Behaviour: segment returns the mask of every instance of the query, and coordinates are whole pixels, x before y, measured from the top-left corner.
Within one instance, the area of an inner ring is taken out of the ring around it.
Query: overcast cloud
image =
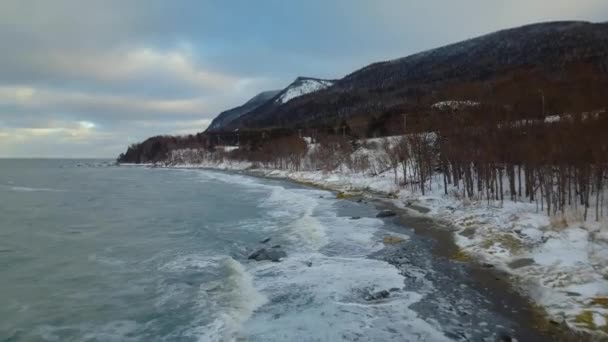
[[[180,0],[172,1],[150,0],[3,0],[0,7],[0,157],[115,157],[131,143],[159,134],[186,134],[202,131],[220,111],[239,105],[261,91],[284,87],[299,75],[335,79],[375,61],[391,59],[501,29],[540,21],[569,20],[606,21],[608,17],[608,1],[602,0],[471,0],[449,1],[354,0],[260,1]]]

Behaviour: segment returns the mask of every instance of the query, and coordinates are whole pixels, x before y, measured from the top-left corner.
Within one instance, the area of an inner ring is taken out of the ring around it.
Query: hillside
[[[260,93],[242,105],[225,111],[219,114],[211,123],[207,129],[207,132],[212,132],[220,130],[225,126],[231,122],[248,113],[257,108],[281,92],[280,90],[274,90],[272,91],[267,91]]]
[[[335,81],[321,79],[308,77],[299,77],[286,87],[280,91],[272,92],[272,96],[266,97],[262,101],[256,102],[254,106],[242,105],[248,110],[239,111],[239,115],[235,115],[229,114],[231,119],[218,121],[211,125],[209,132],[228,131],[233,131],[234,129],[247,127],[247,122],[257,122],[265,119],[269,113],[273,113],[276,109],[292,100],[302,96],[320,91],[333,85]]]
[[[299,77],[283,90],[262,93],[241,106],[221,113],[205,133],[189,138],[154,137],[143,143],[131,146],[121,161],[143,162],[147,160],[162,160],[175,146],[184,147],[212,146],[216,144],[247,144],[256,149],[263,139],[292,134],[297,129],[309,135],[319,132],[347,134],[357,138],[403,134],[404,117],[407,117],[407,131],[433,131],[444,125],[453,125],[447,118],[455,120],[458,125],[479,125],[480,120],[511,120],[536,119],[568,113],[596,112],[606,108],[605,90],[608,86],[608,23],[552,22],[525,26],[501,31],[398,59],[372,64],[335,81]],[[459,117],[452,117],[450,113],[457,111]]]
[[[472,39],[394,60],[375,63],[354,72],[339,80],[331,87],[298,97],[280,105],[265,105],[231,123],[230,128],[290,127],[303,126],[314,127],[335,125],[343,120],[357,117],[384,116],[425,108],[436,102],[458,99],[512,104],[516,101],[525,101],[520,96],[513,93],[526,84],[544,90],[547,101],[559,106],[564,89],[586,90],[590,82],[605,82],[608,66],[608,23],[568,22],[551,22],[525,26],[496,32]],[[528,95],[538,98],[538,93]]]

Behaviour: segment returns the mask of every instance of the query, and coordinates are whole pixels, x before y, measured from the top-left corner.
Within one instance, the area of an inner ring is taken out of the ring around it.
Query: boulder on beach
[[[263,244],[268,242],[272,239],[269,237],[267,237],[260,241],[260,243],[264,243]]]
[[[375,216],[378,218],[384,218],[389,217],[396,216],[396,213],[390,210],[382,210]]]
[[[371,293],[365,296],[365,299],[368,301],[372,301],[384,299],[388,298],[390,296],[390,292],[386,290],[382,290],[374,293]]]
[[[263,248],[256,251],[247,258],[251,260],[261,261],[268,260],[268,261],[279,262],[281,258],[284,258],[288,255],[283,250],[276,248],[269,250]]]

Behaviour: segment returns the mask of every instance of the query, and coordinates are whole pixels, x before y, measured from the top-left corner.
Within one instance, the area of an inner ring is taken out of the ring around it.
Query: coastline
[[[472,280],[479,291],[484,293],[495,302],[500,311],[500,303],[509,303],[518,306],[517,314],[511,317],[517,322],[534,329],[543,337],[556,341],[588,341],[602,340],[606,337],[570,324],[565,320],[557,320],[540,303],[536,302],[526,288],[521,286],[521,280],[511,273],[496,265],[487,263],[483,259],[466,253],[458,243],[458,234],[460,230],[443,217],[435,213],[436,209],[426,207],[415,201],[407,201],[391,192],[359,187],[351,183],[339,183],[330,175],[322,181],[317,181],[317,175],[312,176],[302,172],[292,172],[264,169],[255,169],[246,164],[231,163],[220,165],[162,165],[163,168],[188,169],[202,169],[241,174],[256,177],[285,180],[306,186],[322,189],[336,193],[338,198],[348,200],[364,199],[380,209],[389,209],[396,212],[401,225],[414,229],[417,235],[430,237],[437,242],[432,253],[438,257],[465,264],[469,267]]]
[[[582,330],[575,330],[562,322],[553,321],[544,309],[533,302],[513,281],[507,273],[494,267],[489,267],[478,259],[468,257],[462,258],[462,252],[453,235],[455,231],[449,224],[438,218],[426,214],[431,210],[425,207],[413,205],[407,206],[399,205],[398,200],[389,193],[365,190],[357,190],[354,195],[340,196],[345,189],[329,187],[325,185],[293,178],[281,176],[261,170],[253,169],[235,171],[253,177],[286,180],[302,185],[330,191],[343,200],[355,201],[362,199],[374,205],[379,211],[386,210],[394,211],[400,226],[412,228],[417,235],[428,237],[437,242],[432,249],[432,254],[440,258],[467,264],[474,284],[477,290],[486,295],[498,309],[522,326],[529,327],[538,332],[538,336],[524,336],[536,340],[540,338],[558,342],[594,341],[597,337]],[[517,314],[506,310],[507,306],[518,308]],[[201,168],[215,171],[219,169],[207,168]],[[235,172],[230,170],[219,170],[226,172]]]

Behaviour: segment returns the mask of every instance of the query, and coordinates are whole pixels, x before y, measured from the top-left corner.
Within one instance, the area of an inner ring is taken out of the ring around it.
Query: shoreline
[[[594,341],[594,336],[584,331],[577,331],[562,323],[556,324],[552,321],[547,313],[522,292],[510,278],[508,274],[493,267],[485,267],[481,261],[473,258],[465,260],[459,260],[460,248],[455,241],[453,229],[440,219],[425,215],[426,207],[400,207],[395,203],[395,199],[386,194],[378,192],[362,190],[356,195],[343,197],[342,200],[352,200],[363,199],[371,204],[380,211],[387,209],[395,212],[400,226],[413,229],[416,235],[428,237],[437,242],[431,251],[433,256],[467,264],[469,270],[478,291],[484,294],[494,302],[498,311],[525,327],[529,327],[539,333],[541,337],[553,341],[573,342]],[[309,182],[304,182],[287,177],[270,176],[262,172],[254,170],[233,171],[229,170],[218,170],[225,172],[232,172],[260,178],[282,180],[305,186],[333,192],[338,199],[343,190]],[[512,306],[518,307],[518,313],[514,314],[504,309],[506,303]],[[208,168],[200,168],[215,171],[219,169]]]
[[[268,179],[282,180],[309,187],[325,190],[336,194],[337,198],[345,200],[364,199],[380,210],[387,209],[394,211],[401,226],[413,229],[416,235],[428,237],[435,241],[436,245],[431,251],[434,256],[452,261],[466,264],[476,289],[492,300],[496,306],[497,312],[501,312],[523,327],[529,328],[551,341],[588,341],[603,340],[604,337],[581,329],[577,329],[569,325],[564,321],[559,322],[553,319],[548,312],[531,298],[512,275],[492,265],[485,263],[480,259],[463,252],[456,240],[457,229],[444,219],[431,213],[431,209],[425,207],[419,204],[407,204],[399,203],[399,199],[392,194],[368,189],[344,188],[296,178],[283,171],[246,168],[235,169],[195,165],[181,166],[174,166],[161,166],[162,168],[177,169],[197,169],[224,172]],[[517,314],[511,314],[501,307],[505,303],[518,306]]]

